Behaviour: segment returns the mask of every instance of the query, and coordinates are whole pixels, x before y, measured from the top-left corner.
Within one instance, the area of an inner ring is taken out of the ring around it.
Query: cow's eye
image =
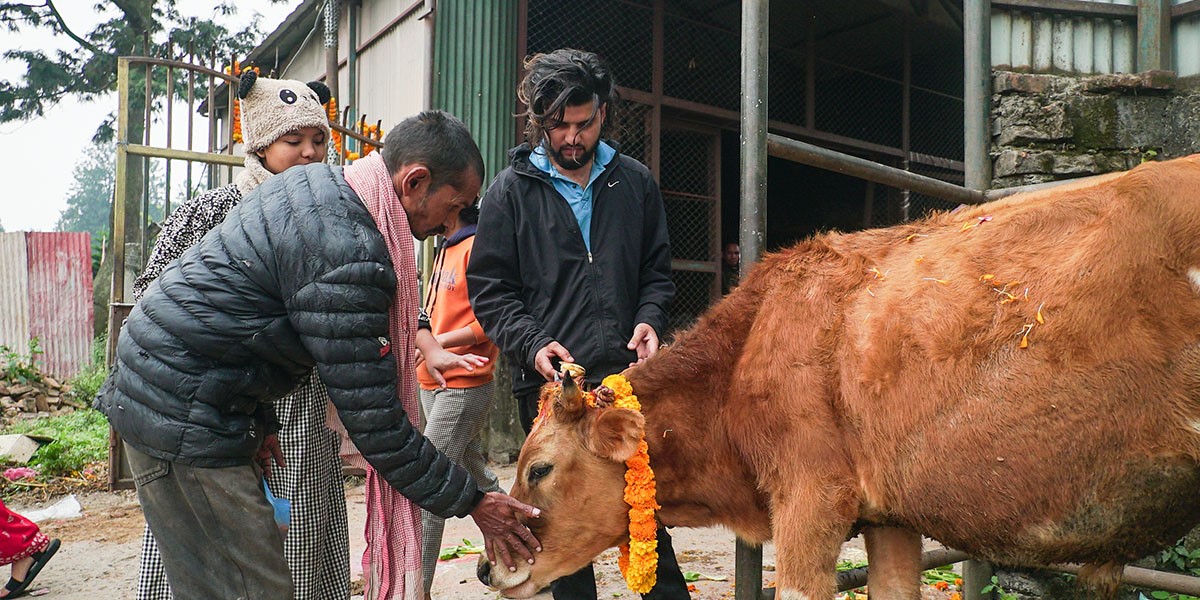
[[[553,468],[553,465],[544,463],[542,464],[536,464],[530,467],[528,478],[531,483],[540,480],[549,474]]]

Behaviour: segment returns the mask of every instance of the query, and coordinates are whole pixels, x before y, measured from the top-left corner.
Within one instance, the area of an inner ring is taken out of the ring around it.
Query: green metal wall
[[[516,143],[516,122],[512,115],[516,109],[515,91],[521,57],[518,53],[519,0],[438,0],[434,17],[433,108],[442,109],[459,117],[469,126],[482,152],[487,171],[484,180],[485,187],[494,175],[507,166],[507,150]]]

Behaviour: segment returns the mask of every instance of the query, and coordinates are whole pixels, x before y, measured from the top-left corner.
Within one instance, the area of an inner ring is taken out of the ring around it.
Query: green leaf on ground
[[[727,576],[715,576],[697,572],[686,571],[682,573],[686,582],[694,582],[699,580],[722,581],[727,581]]]
[[[439,554],[439,559],[443,561],[450,560],[471,554],[482,554],[485,550],[485,546],[481,543],[477,545],[467,539],[463,539],[461,545],[451,546],[442,548]]]

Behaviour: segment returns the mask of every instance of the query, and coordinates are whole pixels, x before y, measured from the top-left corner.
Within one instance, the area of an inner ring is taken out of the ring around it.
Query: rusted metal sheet
[[[28,316],[23,341],[36,337],[43,351],[39,363],[44,372],[58,378],[66,379],[74,375],[90,361],[93,333],[92,277],[89,234],[74,232],[29,232],[23,233],[26,259],[25,266],[25,300]]]
[[[27,261],[25,233],[15,232],[11,233],[0,233],[0,344],[22,354],[28,351],[29,311]]]

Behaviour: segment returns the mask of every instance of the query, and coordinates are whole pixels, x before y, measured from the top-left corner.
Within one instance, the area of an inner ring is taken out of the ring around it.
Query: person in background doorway
[[[601,138],[614,119],[617,97],[613,74],[595,53],[566,49],[531,57],[517,98],[526,105],[526,142],[510,151],[511,164],[494,179],[484,197],[475,245],[468,268],[468,282],[473,308],[486,333],[509,356],[514,367],[513,388],[527,434],[536,415],[539,387],[555,377],[558,360],[585,366],[591,384],[656,354],[667,325],[667,309],[674,296],[665,210],[659,187],[644,164],[618,152],[616,141]],[[665,528],[659,528],[657,584],[645,597],[656,600],[687,600],[690,596]],[[552,583],[553,597],[560,600],[596,600],[597,594],[592,565]]]
[[[728,294],[733,288],[737,286],[740,280],[740,246],[735,242],[728,242],[724,244],[722,254],[722,294]]]
[[[455,230],[448,231],[437,253],[418,327],[417,344],[421,354],[417,370],[422,410],[426,416],[425,434],[436,447],[471,473],[484,491],[499,491],[500,487],[497,477],[488,467],[482,448],[481,437],[495,393],[493,369],[499,350],[485,335],[470,306],[465,272],[473,246],[479,209],[473,205],[461,210]],[[444,530],[444,519],[422,510],[422,566],[425,599],[429,600]],[[447,359],[461,358],[471,361],[472,367],[446,367]]]
[[[268,448],[277,443],[284,459],[273,467],[265,465],[269,488],[275,496],[289,500],[293,508],[283,548],[298,600],[344,600],[349,597],[349,540],[339,452],[339,437],[325,426],[329,395],[315,372],[302,386],[275,404],[280,427],[277,438],[267,441]],[[208,191],[181,205],[164,223],[146,266],[134,283],[134,301],[141,298],[150,284],[173,262],[219,224],[244,197],[269,178],[293,166],[323,162],[331,129],[323,104],[329,101],[329,91],[323,83],[261,78],[249,69],[242,74],[238,90],[246,168],[238,173],[234,183]],[[147,525],[138,579],[137,600],[170,600],[171,595],[158,547]]]

